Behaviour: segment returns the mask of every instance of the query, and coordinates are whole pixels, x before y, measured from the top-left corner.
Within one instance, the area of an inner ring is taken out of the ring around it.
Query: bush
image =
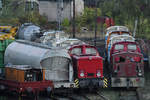
[[[68,18],[65,18],[62,22],[62,26],[65,27],[69,27],[70,24]]]

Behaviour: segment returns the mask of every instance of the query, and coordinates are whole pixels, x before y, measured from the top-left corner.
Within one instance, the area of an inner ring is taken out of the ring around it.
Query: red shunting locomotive
[[[100,56],[97,50],[94,46],[92,46],[85,44],[81,44],[83,45],[74,45],[69,48],[69,53],[71,57],[73,62],[74,73],[74,77],[77,81],[78,79],[79,87],[82,88],[89,88],[90,85],[90,88],[101,87],[103,86],[103,77],[104,79],[103,72],[103,58],[101,57]]]
[[[110,55],[111,60],[109,68],[110,68],[111,72],[111,86],[114,87],[143,87],[144,85],[144,72],[143,55],[141,53],[139,46],[135,43],[137,42],[129,42],[126,41],[122,42],[118,42],[114,44],[113,44]]]

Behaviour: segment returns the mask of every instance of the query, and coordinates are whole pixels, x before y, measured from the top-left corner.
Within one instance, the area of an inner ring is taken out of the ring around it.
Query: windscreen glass
[[[86,48],[86,54],[92,54],[96,55],[97,52],[96,52],[95,48]]]
[[[74,48],[71,50],[71,54],[81,55],[82,53],[81,48]]]
[[[124,45],[120,44],[116,44],[118,45],[115,45],[115,50],[123,50],[124,49]]]
[[[137,49],[136,45],[131,44],[126,47],[130,50],[136,50]]]

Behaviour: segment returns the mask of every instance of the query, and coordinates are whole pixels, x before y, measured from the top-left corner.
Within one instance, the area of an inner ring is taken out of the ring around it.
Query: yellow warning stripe
[[[75,82],[75,84],[79,84],[79,82]]]
[[[107,85],[108,84],[105,80],[104,83],[105,84]]]
[[[79,84],[76,84],[76,87],[79,88]]]
[[[108,82],[107,78],[104,78],[103,83],[104,81],[104,88],[107,88],[108,86]]]
[[[105,86],[107,89],[108,86],[104,84],[104,88]]]
[[[76,87],[79,88],[79,80],[77,79],[76,78],[75,83]]]
[[[109,81],[105,78],[104,77],[104,81],[108,82]]]
[[[76,79],[75,82],[78,82],[78,79]]]

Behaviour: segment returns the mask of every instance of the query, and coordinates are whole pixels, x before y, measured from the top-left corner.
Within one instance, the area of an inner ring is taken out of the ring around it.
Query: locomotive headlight
[[[28,75],[27,73],[27,77],[30,77],[29,73]]]
[[[101,76],[100,70],[97,70],[97,75],[96,73],[97,77],[99,77]]]
[[[83,77],[84,77],[84,71],[82,69],[80,72],[80,76]]]
[[[142,71],[140,70],[139,69],[138,76],[142,76]]]
[[[138,73],[138,76],[142,76],[142,73]]]

